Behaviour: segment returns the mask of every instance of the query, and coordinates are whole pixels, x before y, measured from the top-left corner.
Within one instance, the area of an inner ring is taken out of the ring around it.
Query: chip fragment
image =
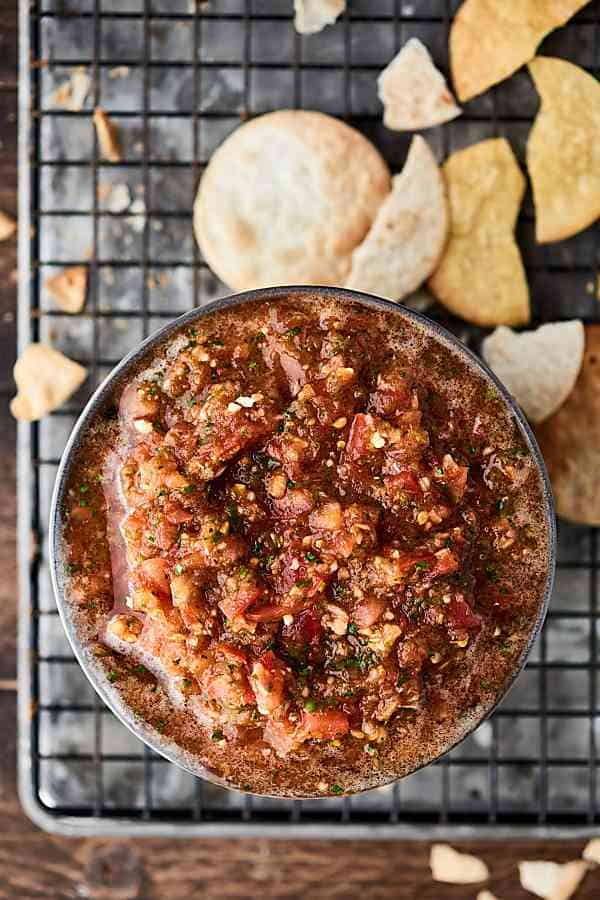
[[[325,26],[333,24],[346,7],[346,0],[294,0],[295,18],[295,28],[301,34],[313,34],[321,31]]]
[[[18,359],[14,367],[14,376],[18,390],[16,397],[11,401],[10,410],[15,418],[26,421],[35,421],[62,405],[81,385],[87,376],[87,370],[57,351],[44,344],[35,343],[28,346]]]
[[[5,213],[0,211],[0,241],[5,241],[12,237],[16,231],[17,225],[14,219]]]
[[[122,156],[117,127],[101,107],[96,107],[93,115],[93,119],[96,130],[101,157],[116,164],[122,160]]]
[[[586,845],[582,853],[583,859],[596,864],[600,864],[600,838],[592,838]]]
[[[63,108],[69,111],[77,112],[82,110],[91,85],[91,80],[84,68],[77,68],[72,73],[69,79],[61,84],[52,92],[48,98],[48,105],[56,107]]]
[[[523,888],[544,900],[568,900],[573,896],[589,869],[589,864],[583,860],[577,860],[562,864],[550,861],[523,861],[518,864],[520,881]]]
[[[484,359],[517,401],[530,421],[537,424],[548,418],[559,409],[569,396],[576,382],[583,361],[585,336],[583,324],[578,320],[543,325],[535,330],[518,334],[503,326],[498,328],[483,341],[482,350]]]
[[[590,0],[500,0],[465,0],[456,15],[450,33],[450,62],[454,86],[460,100],[465,102],[482,93],[492,86],[504,80],[533,58],[540,43],[551,31],[563,25]]]
[[[600,325],[590,325],[585,327],[585,353],[580,373],[573,390],[566,401],[554,415],[535,430],[551,479],[558,515],[568,520],[594,526],[600,526],[600,414]]]
[[[63,270],[45,281],[45,287],[62,311],[72,314],[80,313],[85,304],[87,289],[88,269],[84,266],[75,266]]]
[[[530,71],[541,99],[541,107],[530,133],[527,148],[527,164],[532,182],[536,215],[536,238],[539,243],[548,243],[566,239],[591,225],[600,215],[600,84],[595,77],[570,62],[550,57],[538,57],[529,64]]]
[[[394,300],[400,300],[418,288],[434,270],[442,254],[448,235],[448,210],[444,180],[433,154],[425,140],[419,136],[414,136],[403,171],[393,179],[393,189],[380,207],[373,224],[365,239],[353,253],[351,271],[346,287],[382,296]]]
[[[429,281],[429,286],[440,302],[457,315],[472,323],[485,327],[497,325],[523,325],[530,319],[529,291],[521,256],[514,237],[514,230],[525,189],[525,180],[508,142],[502,137],[483,141],[452,154],[442,168],[447,186],[450,211],[450,237],[440,264]]]
[[[433,844],[430,853],[430,864],[432,876],[435,881],[453,884],[471,884],[485,881],[489,876],[488,866],[479,858],[469,854],[460,853],[447,844]]]
[[[384,106],[384,125],[391,130],[410,131],[430,128],[454,119],[463,112],[457,105],[444,77],[436,67],[426,46],[417,38],[411,38],[378,77],[378,89],[379,97]]]

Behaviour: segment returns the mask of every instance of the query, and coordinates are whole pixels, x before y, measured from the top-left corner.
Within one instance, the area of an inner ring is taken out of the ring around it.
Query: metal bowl
[[[258,301],[267,304],[283,299],[289,295],[312,297],[320,294],[324,300],[333,298],[340,302],[352,302],[364,307],[387,312],[419,327],[455,352],[482,376],[493,383],[515,422],[536,464],[542,487],[544,511],[547,532],[549,564],[544,588],[528,640],[500,692],[490,704],[478,708],[476,715],[465,717],[465,727],[453,743],[412,771],[434,762],[471,734],[502,700],[524,666],[532,646],[543,626],[553,586],[556,560],[556,524],[551,487],[543,459],[531,429],[516,403],[486,364],[446,329],[421,314],[383,299],[352,291],[329,287],[302,287],[291,286],[260,289],[220,299],[182,315],[157,331],[126,356],[111,372],[90,398],[75,426],[63,454],[57,475],[51,505],[49,529],[49,547],[51,578],[61,619],[75,656],[93,687],[112,712],[140,739],[155,751],[192,774],[226,788],[233,786],[200,763],[198,759],[174,742],[162,736],[152,727],[134,714],[116,689],[110,687],[104,671],[80,635],[73,613],[73,608],[66,597],[62,539],[65,496],[74,460],[85,436],[96,418],[111,406],[115,392],[145,358],[180,329],[220,310]]]

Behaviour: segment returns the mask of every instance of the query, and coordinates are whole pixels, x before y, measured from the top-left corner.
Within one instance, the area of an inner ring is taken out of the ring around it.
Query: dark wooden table
[[[16,790],[16,643],[17,597],[15,519],[16,513],[15,472],[15,424],[8,411],[8,402],[14,391],[12,376],[16,337],[16,242],[12,240],[0,245],[0,513],[0,717],[2,725],[0,745],[0,898],[93,898],[97,900],[220,898],[403,898],[434,900],[476,898],[476,888],[450,887],[432,883],[428,867],[429,845],[398,842],[383,843],[244,840],[122,840],[70,839],[43,834],[27,820],[21,809]],[[17,188],[16,88],[17,84],[17,22],[15,0],[0,0],[0,209],[16,216]],[[486,859],[493,873],[490,888],[502,900],[533,897],[519,888],[515,863],[521,859],[544,858],[565,861],[580,855],[582,842],[545,843],[533,841],[495,843],[481,841],[464,847]],[[600,898],[600,873],[590,875],[577,895],[578,900]]]

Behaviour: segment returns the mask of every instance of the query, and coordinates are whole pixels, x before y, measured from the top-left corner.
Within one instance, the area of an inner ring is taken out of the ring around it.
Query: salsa
[[[63,538],[68,602],[76,613],[80,635],[122,701],[197,766],[235,787],[278,796],[324,796],[378,786],[427,762],[458,740],[496,699],[520,659],[539,614],[550,560],[540,474],[515,421],[492,383],[448,345],[405,318],[352,303],[290,295],[268,306],[252,303],[212,313],[176,333],[143,361],[84,439],[68,484]]]

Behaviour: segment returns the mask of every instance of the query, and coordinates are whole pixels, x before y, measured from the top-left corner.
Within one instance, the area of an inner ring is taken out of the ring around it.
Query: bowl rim
[[[63,505],[73,463],[87,429],[106,404],[110,402],[119,383],[149,354],[182,328],[226,308],[230,309],[254,302],[274,302],[292,295],[303,299],[332,298],[342,303],[357,303],[364,307],[387,312],[409,321],[440,341],[465,360],[472,368],[492,382],[517,425],[535,464],[541,484],[548,548],[548,569],[535,620],[532,624],[528,639],[500,691],[489,706],[477,707],[475,716],[465,716],[465,727],[457,738],[439,753],[421,762],[408,772],[390,779],[380,786],[390,785],[442,758],[475,731],[494,711],[504,699],[524,667],[534,643],[541,631],[547,614],[555,578],[557,547],[557,527],[551,484],[541,452],[530,426],[515,400],[486,363],[444,326],[417,311],[389,300],[356,291],[328,286],[284,285],[231,294],[190,310],[163,325],[125,355],[95,389],[75,423],[60,460],[51,497],[48,539],[49,566],[53,590],[62,624],[77,661],[94,690],[113,713],[133,734],[152,750],[189,773],[224,788],[260,797],[288,799],[293,795],[258,793],[230,783],[202,765],[195,756],[175,742],[162,736],[126,703],[118,690],[110,686],[103,670],[78,633],[78,627],[65,591],[65,573],[62,555]],[[306,799],[330,799],[331,795],[327,793],[318,798],[308,793]],[[367,787],[360,790],[346,792],[346,796],[358,794],[374,788]],[[294,794],[294,800],[303,798]]]

